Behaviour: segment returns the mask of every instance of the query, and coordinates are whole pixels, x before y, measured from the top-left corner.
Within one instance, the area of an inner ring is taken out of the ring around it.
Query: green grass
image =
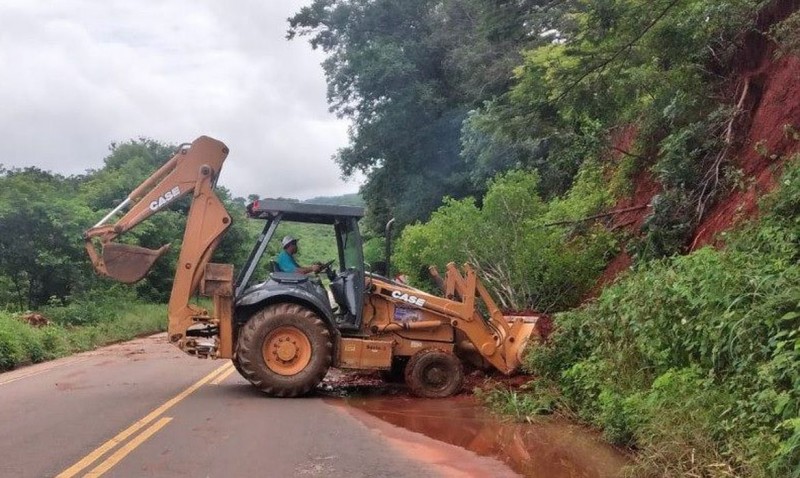
[[[0,311],[0,371],[9,370],[21,365],[41,362],[96,348],[105,345],[134,338],[143,335],[167,330],[166,306],[162,304],[149,304],[130,302],[120,302],[117,311],[105,320],[86,325],[68,325],[70,316],[61,316],[58,323],[39,328],[33,327],[18,319],[16,315]],[[82,309],[74,304],[70,310],[74,313]]]

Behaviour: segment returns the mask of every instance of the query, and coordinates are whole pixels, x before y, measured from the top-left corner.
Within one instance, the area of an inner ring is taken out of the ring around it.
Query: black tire
[[[329,330],[321,319],[312,311],[299,305],[290,303],[269,305],[254,315],[239,330],[236,358],[234,364],[243,376],[257,388],[268,395],[278,397],[294,397],[306,394],[322,381],[331,364],[333,347]],[[273,344],[275,334],[283,331],[289,331],[305,338],[297,349],[305,350],[306,345],[310,345],[310,353],[299,363],[302,367],[299,371],[279,370],[285,373],[276,373],[274,364],[270,365],[265,358],[264,348],[268,339]]]
[[[462,363],[455,355],[436,349],[424,349],[411,357],[405,369],[405,380],[412,393],[418,396],[426,398],[446,398],[461,391],[464,381],[464,373]]]
[[[240,364],[239,363],[238,356],[234,356],[236,357],[232,358],[232,363],[235,369],[238,373],[244,377],[245,376],[242,368]]]

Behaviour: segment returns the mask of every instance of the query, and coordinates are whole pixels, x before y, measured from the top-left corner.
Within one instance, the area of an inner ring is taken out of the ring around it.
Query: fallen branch
[[[610,230],[613,231],[627,227],[632,225],[636,223],[636,219],[632,219],[619,224],[614,225]]]
[[[717,155],[711,167],[706,174],[703,183],[703,187],[699,195],[696,210],[696,215],[698,220],[704,217],[708,200],[713,198],[720,183],[720,171],[723,163],[727,158],[730,150],[733,144],[733,139],[735,123],[744,110],[744,106],[750,89],[750,78],[746,78],[738,101],[725,129],[724,142],[724,146]]]
[[[636,159],[647,160],[647,158],[643,156],[632,153],[615,146],[612,146],[611,149],[621,153],[624,155],[631,157]]]
[[[560,225],[573,224],[584,222],[611,216],[625,213],[633,211],[645,209],[651,206],[649,203],[644,205],[634,206],[591,216],[575,220],[568,220],[545,224],[544,227],[548,227]]]

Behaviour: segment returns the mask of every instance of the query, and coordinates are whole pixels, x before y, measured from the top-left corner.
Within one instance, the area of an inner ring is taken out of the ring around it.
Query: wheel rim
[[[449,378],[446,367],[439,363],[433,363],[423,368],[421,376],[422,380],[426,387],[438,391],[448,386]]]
[[[311,359],[311,344],[307,336],[298,328],[290,326],[282,326],[270,332],[263,342],[262,353],[265,363],[270,370],[280,375],[289,376],[299,373],[308,365]]]

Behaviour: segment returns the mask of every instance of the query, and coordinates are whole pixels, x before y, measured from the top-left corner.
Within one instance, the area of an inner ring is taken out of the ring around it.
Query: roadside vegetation
[[[44,307],[39,314],[49,322],[34,327],[25,320],[31,313],[0,312],[0,371],[10,370],[18,366],[46,361],[144,335],[166,330],[166,307],[162,304],[149,304],[136,301],[110,300],[102,302],[97,299],[92,301],[74,302],[68,306]]]
[[[719,251],[707,246],[690,254],[644,263],[586,307],[557,315],[555,332],[545,345],[533,348],[526,361],[526,368],[538,377],[523,392],[496,390],[488,395],[493,404],[522,418],[553,411],[577,418],[600,427],[610,442],[638,450],[634,476],[769,476],[792,477],[800,475],[800,252],[800,157],[796,157],[783,177],[781,190],[764,199],[762,219],[726,235],[727,246]]]

